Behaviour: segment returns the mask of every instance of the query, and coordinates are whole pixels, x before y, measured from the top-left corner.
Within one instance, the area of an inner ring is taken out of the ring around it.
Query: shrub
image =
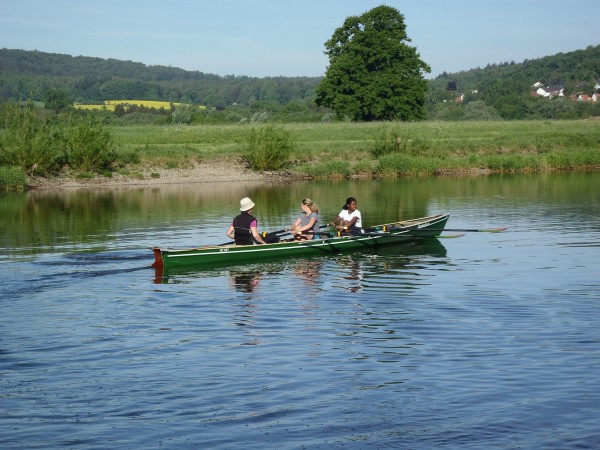
[[[375,142],[371,151],[372,157],[378,158],[382,156],[397,153],[402,153],[406,151],[406,143],[402,139],[398,130],[391,130],[388,128],[384,128],[379,137]]]
[[[595,149],[572,149],[574,150],[554,151],[545,155],[549,165],[552,167],[560,169],[571,169],[585,167],[596,167],[600,165],[600,152]]]
[[[295,147],[288,132],[283,129],[270,125],[264,127],[252,129],[247,137],[246,150],[244,156],[252,169],[261,171],[278,170],[284,167],[288,164],[288,159]]]
[[[425,158],[399,154],[391,154],[381,158],[378,163],[377,172],[384,175],[401,176],[428,175],[434,174],[440,166],[440,160],[432,158]]]
[[[31,103],[24,107],[16,104],[8,104],[4,117],[4,132],[0,134],[0,165],[13,166],[19,167],[28,174],[36,174],[45,175],[58,171],[64,162],[64,153],[61,149],[59,132],[51,125],[42,111],[36,111]]]
[[[171,115],[173,124],[190,124],[192,123],[194,108],[190,106],[183,106],[175,109]]]
[[[349,176],[351,174],[351,170],[350,163],[347,161],[331,160],[321,164],[313,165],[307,168],[307,173],[312,176],[318,178],[341,178]]]
[[[68,163],[72,169],[83,172],[92,171],[97,172],[111,168],[112,164],[117,160],[117,154],[114,147],[110,133],[99,124],[89,121],[71,127],[67,130],[65,138],[66,142],[67,158]]]
[[[22,191],[26,189],[27,185],[27,178],[25,173],[21,167],[9,166],[0,166],[0,190],[5,191]]]
[[[521,172],[536,171],[540,170],[543,166],[541,158],[537,155],[516,155],[488,155],[483,157],[483,164],[493,171],[506,173],[513,172]]]
[[[373,170],[372,161],[368,159],[362,159],[353,165],[352,170],[353,173],[359,175],[371,175],[373,174]]]

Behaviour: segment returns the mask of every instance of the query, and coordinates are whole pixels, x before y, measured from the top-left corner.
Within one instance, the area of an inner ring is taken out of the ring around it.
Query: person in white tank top
[[[357,208],[357,200],[353,197],[349,197],[346,201],[346,203],[336,219],[329,224],[335,226],[339,230],[347,230],[349,233],[354,235],[363,233],[362,224],[362,219],[360,211]]]

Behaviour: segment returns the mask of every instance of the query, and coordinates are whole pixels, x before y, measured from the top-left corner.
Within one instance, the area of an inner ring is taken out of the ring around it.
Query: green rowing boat
[[[217,245],[186,249],[164,249],[157,247],[151,248],[155,258],[153,267],[163,270],[185,267],[205,267],[210,268],[218,266],[254,263],[268,259],[327,254],[376,248],[438,237],[443,231],[449,216],[448,214],[438,214],[421,218],[402,221],[366,228],[364,235],[347,235],[330,232],[321,231],[319,239],[297,241],[293,240],[283,240],[278,243],[262,245]]]

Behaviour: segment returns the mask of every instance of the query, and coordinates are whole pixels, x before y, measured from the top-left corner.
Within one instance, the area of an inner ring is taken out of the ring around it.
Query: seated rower
[[[311,199],[306,198],[302,200],[300,205],[302,212],[301,214],[290,228],[290,231],[296,240],[310,240],[319,237],[318,233],[320,226],[319,207]]]
[[[350,235],[359,235],[363,234],[361,213],[357,208],[357,200],[353,197],[349,197],[338,216],[335,220],[329,224],[335,226],[337,230],[347,231]]]
[[[246,197],[240,201],[240,214],[234,218],[226,233],[228,237],[234,240],[236,245],[253,245],[253,239],[259,244],[267,244],[260,235],[257,228],[257,221],[251,214],[255,205],[250,198]]]

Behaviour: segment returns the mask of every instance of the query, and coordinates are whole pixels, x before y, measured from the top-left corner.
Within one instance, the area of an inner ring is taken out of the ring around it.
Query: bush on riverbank
[[[269,125],[264,127],[251,129],[248,135],[244,157],[252,169],[259,171],[277,171],[287,166],[289,157],[294,149],[294,145],[288,132],[281,128]]]
[[[0,134],[0,165],[18,167],[28,175],[37,175],[46,176],[53,175],[68,167],[72,170],[98,173],[112,169],[118,158],[110,132],[99,123],[86,118],[58,115],[48,111],[35,108],[31,103],[24,106],[12,103],[6,106],[3,112],[3,125]]]
[[[5,126],[0,132],[0,165],[22,167],[27,175],[52,174],[68,168],[73,177],[78,175],[72,171],[78,170],[92,176],[94,172],[106,174],[117,168],[123,173],[140,173],[139,167],[185,170],[198,162],[245,160],[252,169],[258,171],[278,171],[290,169],[299,174],[320,178],[422,176],[443,174],[523,172],[550,170],[600,170],[600,120],[550,121],[514,121],[382,123],[292,123],[259,125],[250,123],[230,125],[149,125],[111,126],[74,115],[64,115],[17,105],[0,110],[0,122]]]
[[[4,118],[3,131],[0,135],[0,165],[19,167],[28,174],[33,175],[37,174],[46,175],[57,172],[65,162],[64,151],[61,147],[58,130],[49,119],[49,114],[43,110],[37,110],[30,104],[23,107],[17,104],[9,104],[4,112]]]
[[[22,168],[18,167],[10,166],[0,166],[0,191],[24,191],[27,187],[27,177],[25,173]]]
[[[117,154],[110,133],[97,123],[89,122],[84,122],[68,128],[65,133],[66,159],[71,169],[80,172],[92,172],[109,171],[112,165],[117,159]]]

